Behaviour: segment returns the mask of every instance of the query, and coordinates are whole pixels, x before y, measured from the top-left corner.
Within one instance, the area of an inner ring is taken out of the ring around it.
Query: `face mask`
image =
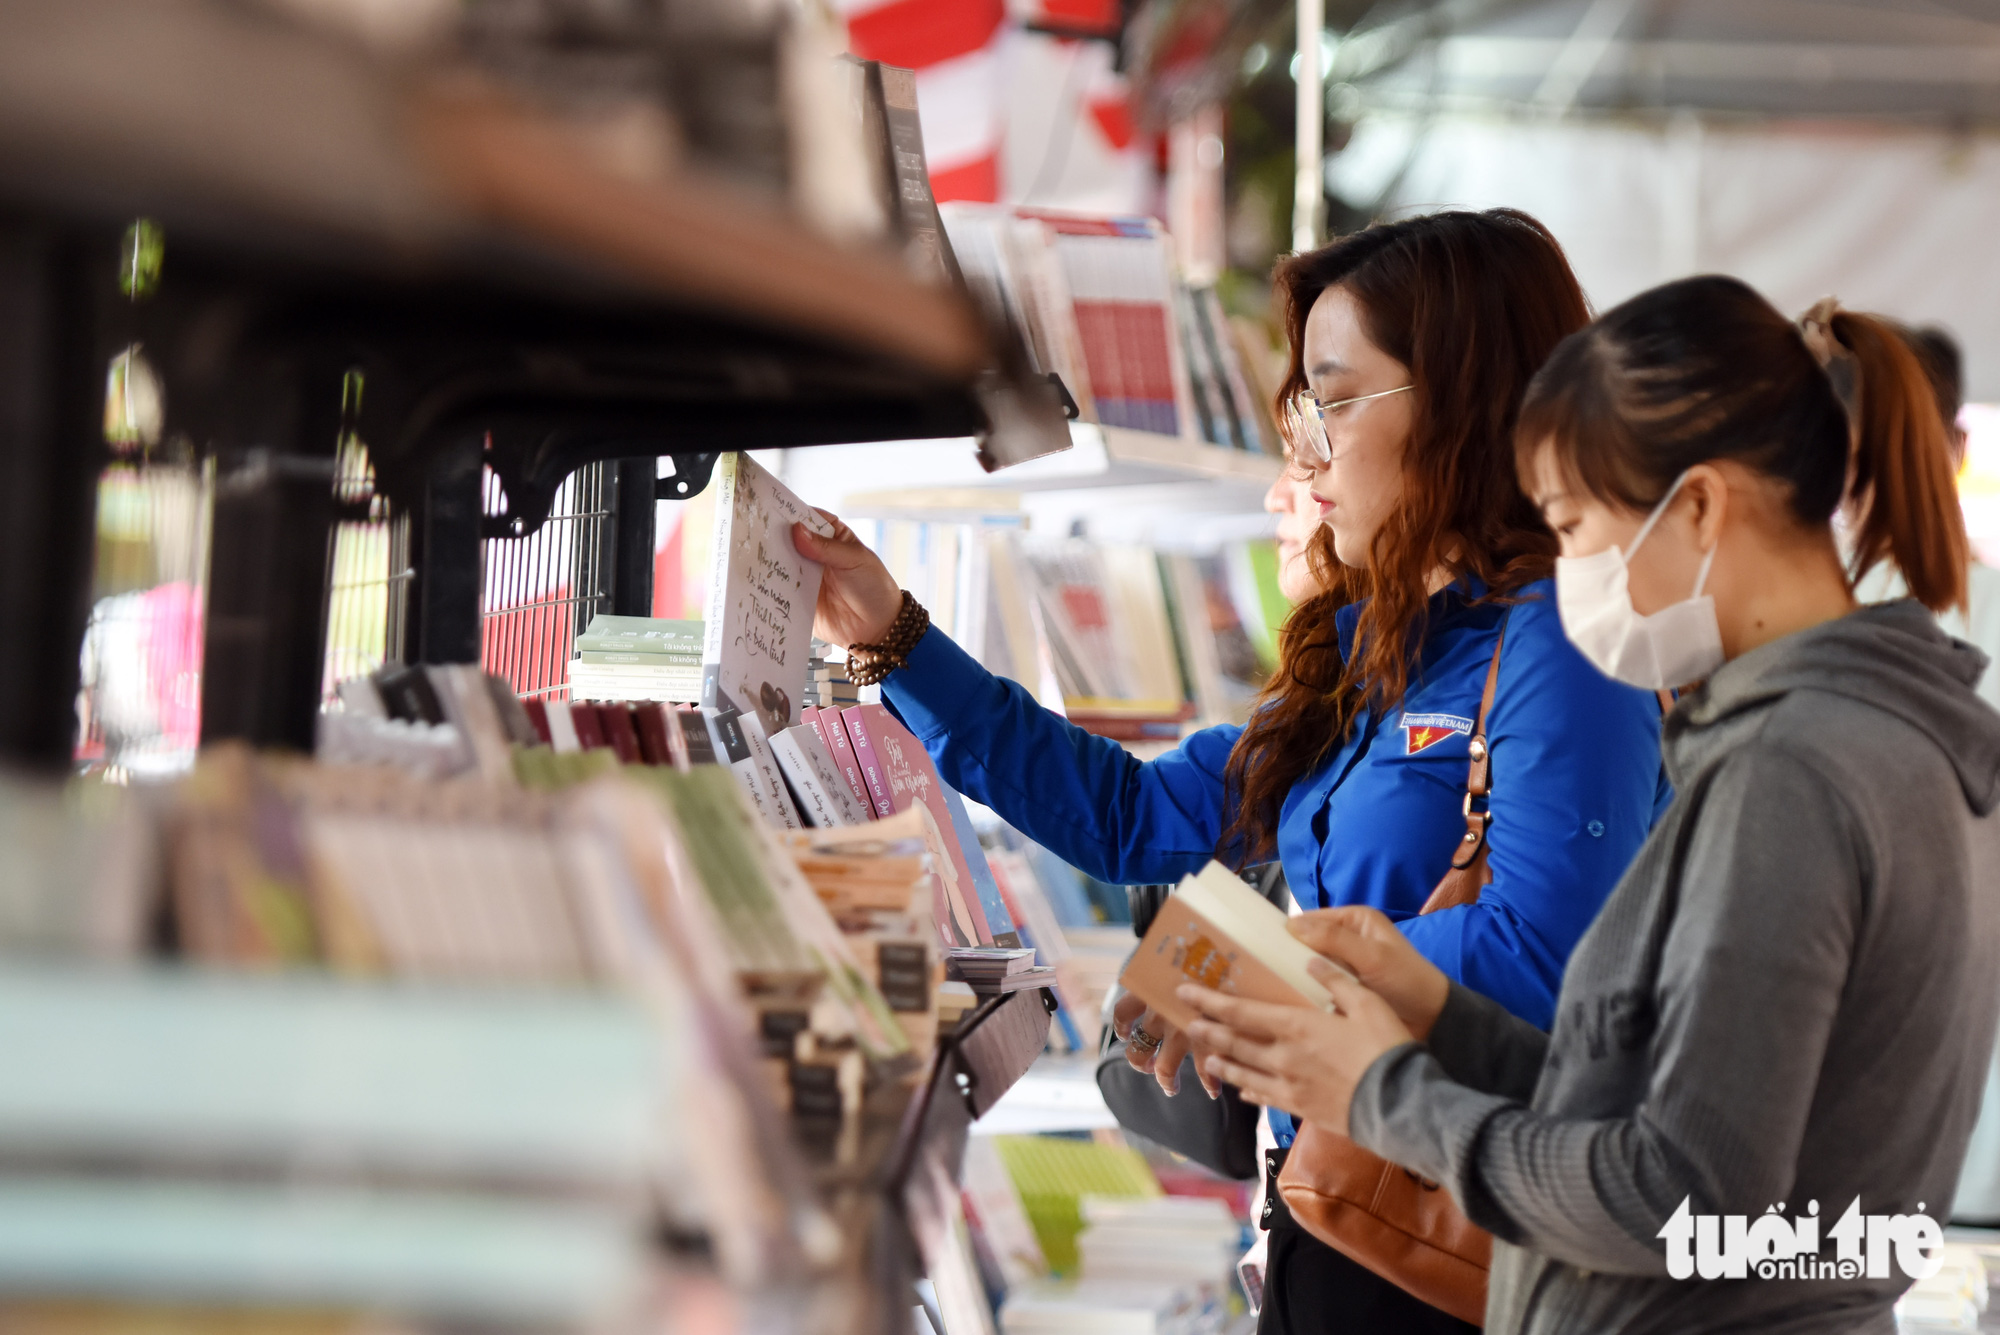
[[[1588,557],[1556,559],[1558,613],[1568,638],[1586,658],[1609,677],[1643,689],[1664,690],[1704,679],[1725,661],[1713,599],[1701,593],[1715,555],[1714,547],[1703,557],[1691,596],[1645,617],[1631,604],[1628,586],[1629,562],[1676,494],[1685,472],[1655,507],[1626,551],[1613,547]]]

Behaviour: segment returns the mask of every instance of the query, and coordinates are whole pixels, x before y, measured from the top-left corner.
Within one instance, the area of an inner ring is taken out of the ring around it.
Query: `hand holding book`
[[[1353,1088],[1380,1054],[1429,1032],[1448,994],[1449,982],[1405,941],[1385,916],[1365,908],[1328,910],[1288,920],[1284,913],[1213,861],[1162,903],[1139,948],[1122,972],[1121,983],[1150,1007],[1149,1018],[1165,1018],[1195,1047],[1203,1076],[1239,1086],[1246,1098],[1343,1129]],[[1154,1069],[1181,1058],[1163,1044]]]
[[[1345,1130],[1353,1090],[1373,1063],[1391,1049],[1427,1037],[1449,995],[1449,979],[1414,949],[1388,918],[1376,909],[1356,906],[1310,912],[1287,920],[1289,934],[1318,953],[1305,967],[1329,995],[1335,1011],[1245,1000],[1193,984],[1178,987],[1179,999],[1202,1014],[1186,1027],[1204,1077],[1236,1083],[1247,1100],[1276,1106],[1321,1125]]]
[[[1444,973],[1417,951],[1384,913],[1369,907],[1351,906],[1302,913],[1287,920],[1291,935],[1322,956],[1337,963],[1389,1004],[1416,1041],[1424,1042],[1448,998],[1450,983]],[[1335,971],[1317,964],[1308,966],[1322,983]]]
[[[793,526],[792,539],[799,553],[823,567],[816,609],[815,632],[821,639],[839,646],[876,643],[888,632],[902,608],[902,590],[879,556],[862,542],[848,526],[826,511],[818,511],[829,531],[823,534],[802,522]]]
[[[1333,1010],[1250,1000],[1193,984],[1178,987],[1178,999],[1201,1016],[1186,1026],[1191,1040],[1210,1053],[1201,1063],[1207,1075],[1237,1086],[1245,1100],[1283,1110],[1316,1125],[1346,1132],[1353,1093],[1371,1066],[1385,1054],[1415,1040],[1388,1002],[1341,970],[1315,970],[1333,1000]]]
[[[1124,1058],[1134,1069],[1154,1076],[1163,1091],[1171,1097],[1179,1093],[1179,1070],[1190,1050],[1188,1036],[1135,995],[1128,993],[1117,1000],[1113,1014],[1113,1029],[1119,1038],[1128,1043]],[[1207,1074],[1202,1064],[1207,1053],[1197,1051],[1196,1072],[1209,1098],[1218,1097],[1221,1083]],[[1132,1041],[1135,1030],[1157,1041],[1151,1048]]]

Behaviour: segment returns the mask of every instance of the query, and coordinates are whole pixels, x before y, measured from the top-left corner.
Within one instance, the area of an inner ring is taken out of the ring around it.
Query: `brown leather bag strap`
[[[1469,868],[1483,850],[1491,821],[1490,802],[1490,751],[1486,733],[1488,717],[1495,697],[1507,622],[1503,619],[1486,675],[1477,715],[1468,745],[1469,767],[1463,810],[1466,822],[1466,831],[1451,861],[1454,871]]]

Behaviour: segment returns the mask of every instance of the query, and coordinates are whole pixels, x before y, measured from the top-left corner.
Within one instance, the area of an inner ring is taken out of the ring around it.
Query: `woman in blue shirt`
[[[817,621],[823,638],[851,647],[851,670],[882,679],[885,700],[925,744],[945,779],[1075,865],[1110,883],[1170,883],[1216,856],[1237,866],[1278,859],[1302,908],[1358,904],[1382,909],[1444,973],[1545,1029],[1568,954],[1647,833],[1662,798],[1656,700],[1599,674],[1565,640],[1548,580],[1556,544],[1515,481],[1510,433],[1525,385],[1557,342],[1587,322],[1586,303],[1553,236],[1525,214],[1448,212],[1376,226],[1280,265],[1292,363],[1281,401],[1293,463],[1308,479],[1322,519],[1310,554],[1324,592],[1298,605],[1281,635],[1281,662],[1248,725],[1209,727],[1148,764],[1044,710],[1020,685],[992,676],[936,629],[845,527],[827,541],[795,528],[799,549],[826,565]],[[1470,1330],[1293,1227],[1279,1204],[1271,1229],[1262,1332]],[[1475,904],[1417,916],[1464,834],[1469,740],[1496,645],[1503,646],[1487,732],[1491,753],[1490,881]],[[1170,1085],[1186,1043],[1150,1012],[1136,1027],[1162,1039],[1156,1071]]]

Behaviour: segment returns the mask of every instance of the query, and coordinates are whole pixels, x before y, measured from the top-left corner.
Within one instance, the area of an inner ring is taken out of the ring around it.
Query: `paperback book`
[[[850,790],[816,726],[802,722],[771,737],[771,747],[809,825],[823,827],[863,824],[873,817]]]
[[[1332,1004],[1329,993],[1308,971],[1308,963],[1319,956],[1289,932],[1285,913],[1221,865],[1211,861],[1200,873],[1187,877],[1163,905],[1120,978],[1122,985],[1180,1029],[1199,1017],[1177,997],[1177,987],[1188,982],[1259,1001],[1324,1008]]]
[[[745,453],[724,453],[715,468],[716,506],[711,585],[703,648],[703,704],[710,708],[756,713],[767,738],[797,723],[806,693],[814,616],[821,578],[820,566],[798,553],[790,534],[795,523],[831,537],[831,525]]]
[[[842,712],[859,755],[865,739],[870,760],[863,760],[864,775],[872,773],[871,788],[879,785],[878,812],[885,798],[891,814],[917,804],[931,815],[943,839],[950,866],[944,869],[948,895],[953,899],[955,921],[969,920],[971,935],[960,940],[959,945],[994,945],[994,929],[987,916],[980,881],[973,868],[974,860],[990,883],[992,877],[976,839],[967,846],[953,814],[951,799],[957,797],[941,781],[920,742],[881,705],[860,705]],[[1011,931],[1012,923],[1003,919],[1001,929]],[[955,911],[961,901],[965,907],[963,917]],[[996,902],[999,896],[996,884],[990,895]],[[970,834],[969,820],[964,833]]]

